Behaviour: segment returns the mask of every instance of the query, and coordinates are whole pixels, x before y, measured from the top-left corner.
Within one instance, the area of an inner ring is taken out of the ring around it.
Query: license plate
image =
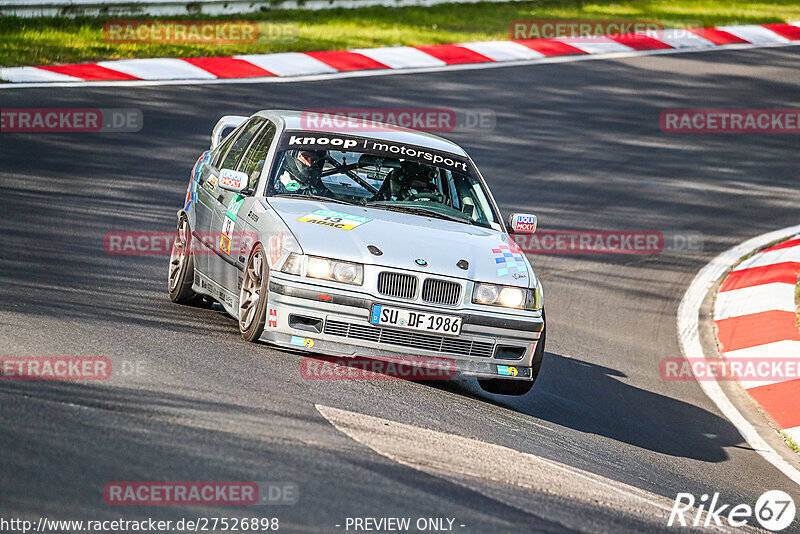
[[[388,326],[445,335],[460,335],[462,317],[429,313],[385,306],[375,304],[372,308],[370,323],[381,326]]]

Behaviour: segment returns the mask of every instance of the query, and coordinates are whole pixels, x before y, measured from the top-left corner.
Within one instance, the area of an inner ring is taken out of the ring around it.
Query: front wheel
[[[263,247],[259,242],[253,249],[245,269],[239,300],[239,327],[242,337],[249,342],[257,341],[264,330],[267,307],[267,300],[269,272]]]
[[[173,244],[170,259],[168,282],[168,288],[171,301],[181,304],[190,304],[200,299],[192,289],[194,278],[194,262],[192,250],[192,238],[191,231],[188,221],[185,217],[181,218]]]
[[[531,373],[532,377],[532,381],[523,381],[503,379],[479,379],[478,381],[481,388],[490,393],[513,396],[521,396],[527,394],[531,389],[539,373],[543,359],[545,349],[546,335],[546,325],[542,331],[535,350],[533,357]]]

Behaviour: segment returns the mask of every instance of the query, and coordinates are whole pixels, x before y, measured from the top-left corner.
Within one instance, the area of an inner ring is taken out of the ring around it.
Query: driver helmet
[[[287,163],[286,168],[293,178],[305,185],[317,185],[323,169],[325,162],[327,151],[321,150],[297,150],[294,154],[290,154]]]
[[[404,190],[409,191],[413,190],[417,192],[436,192],[436,187],[435,180],[437,172],[435,168],[415,162],[406,161],[402,163],[401,185]]]

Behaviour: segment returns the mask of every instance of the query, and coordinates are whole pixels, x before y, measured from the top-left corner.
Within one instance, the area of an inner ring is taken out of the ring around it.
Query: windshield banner
[[[288,131],[284,135],[278,150],[328,150],[357,152],[399,159],[407,159],[457,172],[468,173],[468,166],[465,158],[449,153],[407,144],[393,142],[385,140],[316,132],[296,132]]]

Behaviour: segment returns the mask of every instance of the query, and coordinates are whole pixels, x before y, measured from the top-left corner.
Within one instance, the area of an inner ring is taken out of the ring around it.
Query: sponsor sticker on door
[[[234,221],[236,221],[239,210],[240,210],[245,199],[246,198],[240,195],[235,195],[230,201],[227,209],[226,216]]]
[[[286,233],[282,230],[268,239],[268,259],[270,267],[275,266],[281,258],[283,253],[283,249],[286,239]]]
[[[236,171],[228,169],[222,169],[220,172],[220,186],[239,189],[244,187],[247,183],[248,177],[246,173]]]

